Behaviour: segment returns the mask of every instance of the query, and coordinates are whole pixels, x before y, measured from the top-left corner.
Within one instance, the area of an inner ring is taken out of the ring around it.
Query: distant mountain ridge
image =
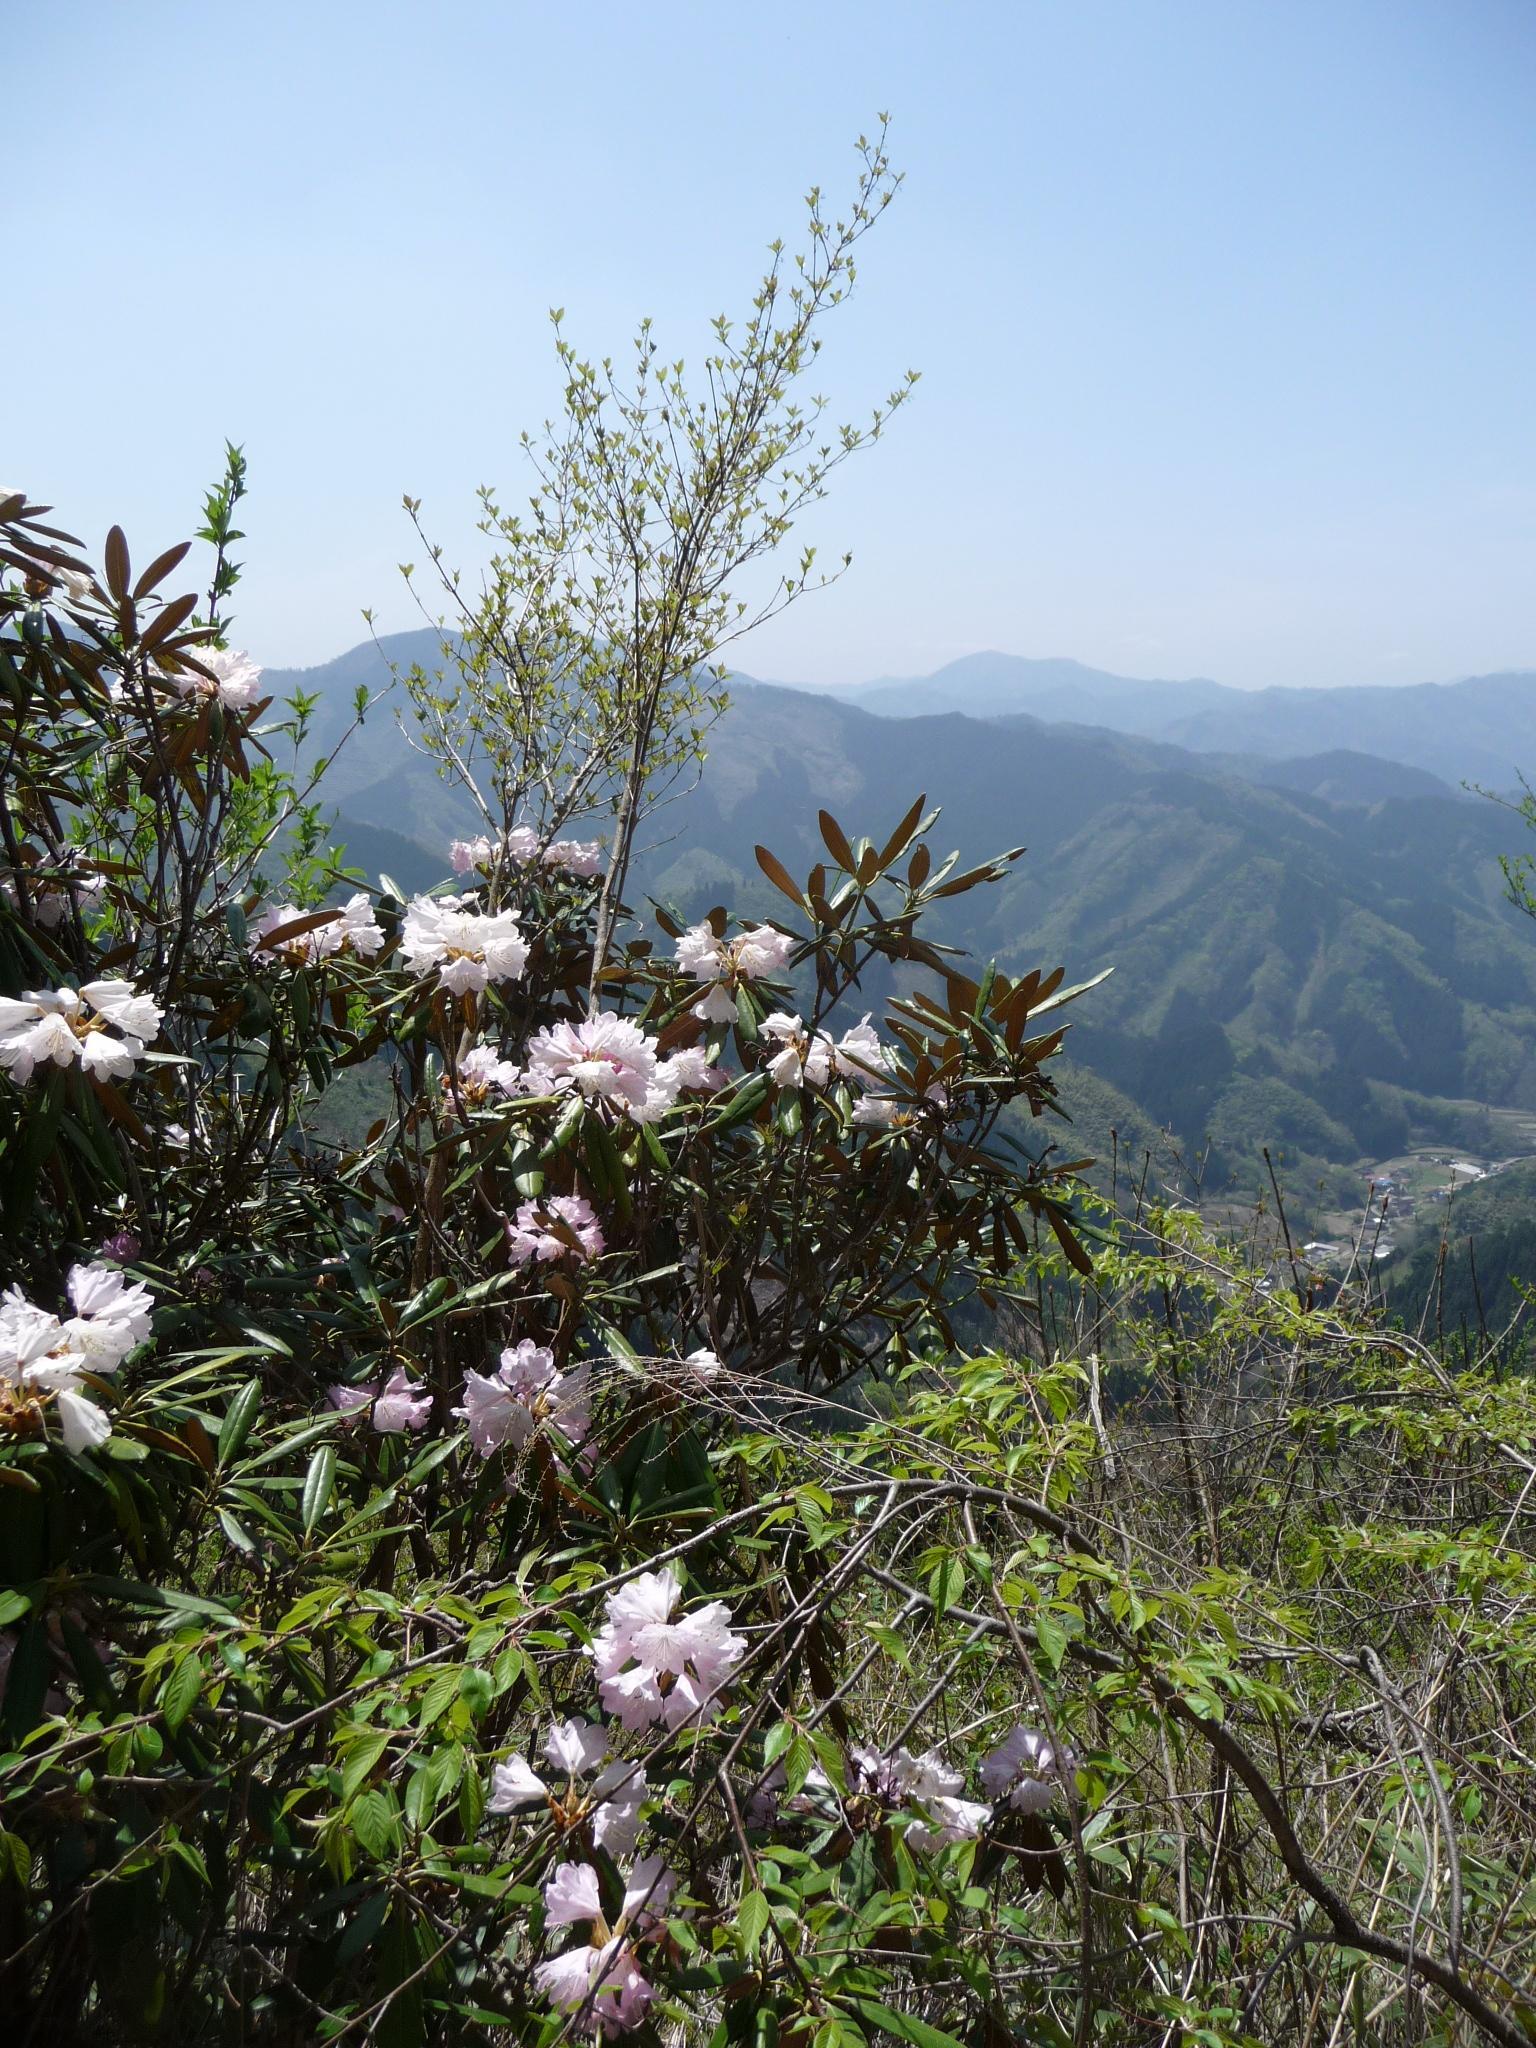
[[[989,719],[1021,713],[1153,738],[1195,752],[1277,758],[1346,751],[1401,763],[1455,784],[1463,779],[1508,791],[1526,769],[1536,776],[1536,670],[1515,670],[1438,683],[1305,689],[1281,686],[1248,692],[1202,678],[1181,681],[1126,678],[1069,660],[1035,660],[994,652],[966,656],[926,677],[883,681],[829,693],[877,716],[911,717],[949,712]]]

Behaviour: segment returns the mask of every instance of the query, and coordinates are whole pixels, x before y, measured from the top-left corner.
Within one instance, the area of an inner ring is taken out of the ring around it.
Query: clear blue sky
[[[261,0],[48,0],[7,22],[4,210],[10,265],[0,475],[46,496],[94,543],[119,518],[142,556],[186,530],[225,433],[246,443],[253,479],[239,634],[269,664],[315,663],[357,641],[364,604],[389,628],[414,621],[394,566],[413,552],[398,500],[409,489],[458,560],[474,563],[473,486],[518,486],[517,436],[555,397],[545,309],[562,303],[579,346],[617,353],[639,313],[653,312],[668,352],[699,355],[709,313],[743,305],[771,235],[794,230],[806,185],[847,186],[853,137],[885,108],[908,187],[867,245],[858,295],[830,330],[823,386],[846,411],[877,397],[908,364],[924,372],[916,403],[817,513],[816,539],[856,553],[852,576],[739,650],[749,672],[825,682],[922,671],[980,647],[1247,684],[1413,681],[1536,662],[1536,7],[1531,0],[1047,0],[554,6],[510,0]]]

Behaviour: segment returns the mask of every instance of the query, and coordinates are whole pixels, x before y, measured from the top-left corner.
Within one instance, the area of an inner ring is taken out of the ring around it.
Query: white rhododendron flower
[[[444,1074],[442,1083],[443,1095],[451,1101],[455,1094],[470,1107],[482,1106],[495,1095],[512,1096],[518,1093],[522,1076],[516,1064],[499,1056],[492,1048],[481,1045],[474,1047],[458,1061],[455,1075]]]
[[[125,981],[109,978],[84,985],[81,990],[27,991],[20,998],[0,997],[0,1063],[19,1084],[30,1080],[36,1067],[50,1063],[64,1067],[78,1062],[94,1079],[120,1079],[130,1076],[148,1041],[157,1037],[163,1012],[156,1003]]]
[[[680,968],[697,980],[711,984],[701,1001],[693,1006],[693,1015],[709,1021],[730,1022],[736,1017],[735,992],[739,985],[781,972],[786,967],[797,942],[767,925],[749,926],[734,939],[720,938],[706,921],[693,926],[679,936],[675,957]]]
[[[70,603],[80,606],[90,603],[95,591],[94,577],[88,572],[65,568],[56,571],[59,586]],[[0,497],[5,496],[4,492],[0,490]]]
[[[711,1717],[720,1690],[746,1651],[746,1638],[732,1633],[730,1611],[718,1600],[673,1620],[682,1584],[671,1566],[659,1571],[641,1574],[608,1597],[605,1623],[587,1653],[593,1658],[604,1708],[633,1731],[663,1720],[670,1729]]]
[[[589,1203],[581,1196],[554,1196],[522,1202],[508,1231],[509,1250],[514,1264],[522,1265],[532,1261],[550,1261],[569,1256],[583,1261],[600,1255],[606,1245],[601,1227]],[[574,1245],[553,1227],[559,1223],[578,1241]]]
[[[825,1087],[830,1077],[834,1047],[825,1032],[810,1033],[798,1014],[775,1012],[766,1017],[759,1028],[761,1037],[779,1044],[780,1050],[767,1061],[767,1072],[777,1085],[785,1088],[806,1086]]]
[[[321,914],[290,903],[269,908],[252,928],[249,943],[251,954],[271,953],[294,965],[312,964],[345,953],[372,960],[385,944],[385,935],[374,916],[372,902],[365,892],[356,892],[343,906],[327,913],[327,921],[284,936],[289,926]]]
[[[211,677],[191,672],[176,675],[171,681],[183,697],[201,696],[217,700],[230,710],[248,709],[259,698],[261,670],[246,653],[204,647],[189,651],[189,658],[210,672]]]
[[[529,1043],[525,1080],[529,1088],[550,1094],[577,1092],[589,1100],[610,1100],[637,1122],[652,1121],[675,1102],[681,1078],[670,1063],[658,1061],[655,1042],[634,1024],[609,1013],[601,1012],[577,1022],[562,1022],[542,1029]]]
[[[539,859],[545,866],[561,869],[580,878],[591,878],[600,872],[603,848],[600,841],[585,842],[572,839],[555,840],[541,850],[539,833],[525,823],[511,827],[501,841],[482,836],[469,840],[454,840],[450,846],[450,860],[455,873],[467,873],[476,868],[490,866],[502,849],[511,861],[524,865]]]
[[[440,898],[417,897],[407,909],[401,936],[401,951],[407,965],[418,974],[436,966],[440,984],[457,995],[484,989],[489,983],[517,980],[526,965],[529,949],[513,912],[482,913],[466,905],[466,898],[447,896]]]
[[[948,1795],[936,1795],[923,1803],[923,1814],[909,1823],[905,1830],[905,1838],[909,1845],[923,1854],[979,1837],[991,1818],[991,1805]]]
[[[1065,1744],[1059,1754],[1045,1734],[1025,1726],[1017,1726],[980,1762],[979,1775],[984,1789],[993,1799],[1004,1799],[1011,1808],[1027,1814],[1040,1812],[1050,1805],[1060,1791],[1063,1777],[1071,1778],[1079,1767],[1075,1753]]]
[[[503,1351],[497,1372],[490,1376],[467,1370],[463,1382],[464,1402],[450,1412],[465,1421],[473,1447],[485,1458],[507,1443],[520,1450],[540,1424],[551,1424],[574,1443],[581,1443],[590,1429],[589,1370],[584,1364],[563,1373],[556,1367],[553,1352],[524,1338],[517,1346]]]
[[[877,1088],[893,1068],[890,1050],[882,1045],[868,1015],[835,1041],[823,1030],[810,1031],[798,1015],[775,1011],[762,1021],[760,1034],[781,1048],[768,1059],[767,1072],[779,1087],[825,1087],[836,1077],[863,1089]]]
[[[78,1453],[103,1443],[111,1433],[110,1416],[82,1389],[83,1374],[110,1375],[149,1333],[153,1298],[144,1285],[129,1282],[119,1268],[96,1263],[73,1266],[68,1277],[68,1295],[76,1314],[65,1320],[32,1304],[14,1287],[0,1297],[0,1426],[25,1433],[36,1427],[49,1403],[56,1414],[65,1448]]]
[[[689,1354],[682,1362],[685,1372],[706,1383],[718,1377],[723,1368],[721,1360],[713,1350],[701,1347]]]

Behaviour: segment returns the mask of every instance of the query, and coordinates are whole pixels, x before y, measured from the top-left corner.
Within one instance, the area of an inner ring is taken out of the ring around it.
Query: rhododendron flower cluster
[[[0,1425],[22,1434],[36,1427],[48,1403],[54,1406],[65,1448],[78,1453],[104,1442],[111,1433],[110,1417],[81,1390],[83,1374],[110,1375],[149,1333],[154,1299],[145,1285],[128,1281],[119,1268],[95,1263],[72,1267],[66,1283],[73,1314],[63,1319],[34,1305],[14,1287],[0,1297]]]
[[[590,1647],[604,1708],[633,1731],[661,1721],[671,1729],[712,1718],[720,1691],[746,1652],[746,1639],[732,1632],[730,1611],[718,1600],[673,1619],[681,1594],[681,1583],[671,1566],[634,1578],[607,1598],[605,1624]]]
[[[78,992],[68,986],[55,991],[26,991],[20,998],[0,997],[0,1063],[19,1084],[29,1081],[36,1067],[51,1063],[63,1068],[77,1062],[95,1079],[120,1079],[130,1076],[147,1043],[157,1037],[163,1012],[151,998],[139,994],[131,982],[104,978],[84,985]]]
[[[579,878],[589,879],[600,871],[603,848],[600,841],[587,842],[571,839],[555,840],[541,850],[538,833],[529,825],[515,825],[499,841],[483,836],[468,840],[454,840],[450,846],[450,862],[455,872],[461,874],[492,865],[501,849],[513,863],[524,864],[540,859],[545,866],[562,869]]]
[[[472,907],[469,899],[446,895],[440,898],[417,897],[408,907],[401,932],[401,953],[408,967],[420,974],[436,966],[440,985],[456,994],[482,990],[491,982],[515,981],[524,971],[529,950],[513,911],[483,913]]]
[[[1044,1811],[1058,1795],[1064,1778],[1070,1779],[1079,1766],[1072,1748],[1064,1745],[1059,1752],[1044,1734],[1024,1726],[1016,1726],[1007,1737],[984,1757],[978,1770],[984,1788],[993,1799],[1004,1799],[1012,1809],[1028,1814]]]
[[[521,1265],[533,1261],[550,1261],[569,1256],[583,1261],[600,1255],[605,1245],[603,1231],[588,1201],[581,1196],[558,1196],[522,1202],[508,1231],[509,1250],[514,1264]],[[564,1226],[564,1235],[555,1225]]]
[[[645,1768],[622,1759],[610,1759],[606,1732],[598,1726],[573,1718],[553,1724],[545,1737],[544,1754],[551,1768],[551,1780],[539,1776],[521,1753],[494,1767],[488,1811],[509,1814],[541,1803],[549,1807],[563,1828],[586,1822],[595,1845],[616,1857],[631,1855],[638,1839],[648,1786]]]
[[[485,1458],[509,1442],[520,1450],[540,1424],[550,1424],[577,1445],[586,1437],[591,1427],[589,1369],[583,1364],[563,1372],[556,1367],[553,1352],[524,1338],[517,1346],[503,1351],[498,1369],[492,1376],[466,1370],[463,1387],[464,1402],[450,1412],[465,1421],[474,1448]]]
[[[683,932],[677,941],[676,960],[682,971],[710,985],[702,999],[692,1007],[694,1015],[707,1021],[731,1022],[736,1014],[736,990],[742,984],[781,972],[793,953],[796,941],[769,926],[751,925],[734,939],[720,938],[708,923],[700,923]]]
[[[579,1021],[557,1023],[538,1032],[528,1046],[525,1082],[531,1092],[554,1094],[577,1092],[589,1100],[610,1101],[637,1122],[653,1121],[674,1104],[688,1068],[658,1059],[655,1042],[633,1023],[604,1011]]]
[[[557,2010],[582,2015],[589,2030],[615,2034],[640,2026],[656,1994],[642,1973],[632,1940],[652,1926],[675,1889],[676,1878],[657,1856],[637,1862],[625,1885],[620,1913],[611,1928],[603,1914],[598,1873],[590,1863],[569,1863],[559,1866],[543,1888],[547,1926],[588,1925],[589,1940],[537,1965],[533,1980]]]
[[[868,1015],[835,1041],[823,1030],[810,1031],[798,1015],[775,1011],[763,1020],[761,1035],[779,1044],[780,1050],[768,1059],[767,1073],[782,1088],[825,1087],[836,1077],[864,1089],[876,1088],[892,1066],[890,1051],[882,1045]]]
[[[252,954],[274,953],[292,965],[310,965],[346,953],[362,959],[373,959],[385,944],[385,934],[377,922],[369,896],[358,891],[324,923],[284,936],[287,927],[319,914],[290,903],[268,909],[252,928],[249,941]]]
[[[258,700],[262,669],[246,653],[204,647],[192,650],[190,658],[211,673],[207,676],[193,672],[179,673],[171,679],[176,690],[184,697],[201,697],[217,701],[230,710],[246,710]]]

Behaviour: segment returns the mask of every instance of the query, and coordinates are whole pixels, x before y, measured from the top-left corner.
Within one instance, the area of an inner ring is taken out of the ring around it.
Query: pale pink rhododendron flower
[[[771,927],[760,925],[749,926],[734,939],[720,938],[706,921],[691,927],[677,938],[676,961],[683,972],[711,985],[691,1013],[705,1021],[730,1022],[736,1017],[735,990],[745,983],[780,973],[787,965],[797,942]]]
[[[326,922],[295,933],[286,928],[320,913],[289,903],[268,908],[252,928],[249,943],[251,954],[268,953],[280,957],[291,966],[314,964],[344,954],[372,960],[385,944],[385,934],[377,922],[369,896],[358,891],[342,906],[329,913]]]
[[[715,1093],[729,1085],[731,1077],[727,1070],[709,1063],[703,1046],[682,1049],[659,1063],[658,1075],[663,1089],[670,1089],[674,1095],[683,1090],[696,1090]]]
[[[545,1738],[544,1753],[552,1770],[549,1779],[540,1776],[521,1753],[494,1767],[488,1811],[504,1814],[543,1803],[565,1828],[587,1821],[595,1844],[617,1858],[633,1853],[641,1827],[641,1810],[648,1791],[645,1769],[621,1759],[607,1762],[607,1733],[600,1727],[573,1718],[552,1725]]]
[[[564,1372],[556,1368],[553,1352],[524,1338],[517,1346],[503,1351],[498,1369],[493,1375],[465,1371],[463,1404],[450,1412],[465,1421],[473,1447],[485,1458],[509,1442],[520,1450],[540,1425],[549,1423],[574,1443],[580,1443],[591,1429],[589,1371],[584,1364]]]
[[[490,864],[495,852],[495,843],[488,837],[482,836],[468,841],[455,839],[450,846],[450,863],[455,873],[464,874],[479,866]]]
[[[376,1396],[377,1386],[373,1384],[360,1386],[336,1385],[330,1388],[327,1395],[328,1404],[346,1421],[351,1421],[370,1409]]]
[[[403,1367],[397,1367],[373,1396],[372,1415],[373,1428],[382,1435],[424,1429],[431,1415],[432,1395],[410,1379]]]
[[[868,1014],[858,1024],[845,1031],[831,1049],[831,1066],[834,1074],[864,1088],[877,1087],[893,1068],[890,1051],[881,1043]]]
[[[467,905],[467,899],[449,896],[435,899],[420,896],[407,909],[401,933],[401,953],[407,965],[418,975],[436,966],[440,985],[456,994],[482,990],[491,982],[515,981],[523,972],[529,951],[514,912],[483,913]]]
[[[991,1817],[990,1805],[961,1798],[964,1774],[948,1765],[939,1753],[931,1750],[916,1756],[903,1747],[887,1754],[858,1744],[851,1748],[850,1789],[878,1801],[907,1816],[900,1824],[906,1840],[918,1852],[927,1853],[979,1835]]]
[[[1028,1814],[1041,1812],[1053,1802],[1061,1788],[1063,1777],[1072,1778],[1078,1767],[1077,1756],[1064,1744],[1059,1754],[1045,1734],[1022,1725],[1016,1727],[983,1758],[978,1771],[984,1789],[994,1799],[1004,1799],[1012,1809]]]
[[[689,1354],[682,1362],[684,1372],[703,1382],[707,1383],[717,1378],[723,1369],[722,1362],[714,1351],[708,1348],[699,1348]]]
[[[675,1102],[680,1080],[668,1063],[658,1061],[655,1042],[634,1024],[610,1013],[600,1012],[585,1019],[544,1027],[530,1042],[527,1050],[526,1085],[548,1094],[577,1092],[590,1101],[610,1101],[637,1122],[652,1121]]]
[[[122,1079],[130,1076],[147,1043],[157,1037],[163,1012],[151,998],[140,995],[131,983],[116,978],[87,983],[78,992],[68,986],[55,991],[26,991],[20,998],[0,997],[0,1063],[19,1084],[30,1080],[36,1067],[50,1063],[63,1067],[77,1063],[94,1079]]]
[[[662,1720],[671,1729],[712,1717],[720,1691],[746,1652],[746,1639],[732,1632],[729,1608],[717,1600],[674,1619],[682,1584],[671,1566],[640,1575],[607,1597],[605,1623],[587,1653],[593,1658],[604,1710],[616,1715],[625,1727],[635,1731]]]
[[[769,1057],[766,1071],[779,1087],[826,1087],[834,1077],[843,1079],[862,1089],[876,1088],[891,1069],[891,1054],[881,1043],[867,1016],[835,1041],[823,1030],[810,1030],[798,1015],[775,1011],[760,1025],[761,1036],[779,1045],[780,1050]]]
[[[579,1196],[555,1196],[527,1200],[520,1205],[508,1233],[510,1256],[517,1266],[533,1261],[548,1262],[568,1256],[583,1261],[599,1256],[606,1246],[602,1229],[587,1199]],[[556,1225],[564,1225],[566,1235],[559,1234]]]
[[[612,2035],[640,2025],[656,1994],[641,1972],[629,1936],[649,1932],[674,1891],[677,1880],[657,1856],[639,1861],[626,1883],[622,1907],[612,1927],[603,1914],[598,1874],[590,1863],[561,1864],[544,1886],[547,1925],[588,1925],[589,1940],[536,1967],[533,1979],[558,2010],[584,2014],[589,2028]]]
[[[211,673],[207,676],[190,671],[178,674],[171,679],[174,687],[183,697],[201,696],[218,701],[228,709],[245,710],[258,700],[262,669],[245,652],[203,647],[190,650],[189,658]]]

